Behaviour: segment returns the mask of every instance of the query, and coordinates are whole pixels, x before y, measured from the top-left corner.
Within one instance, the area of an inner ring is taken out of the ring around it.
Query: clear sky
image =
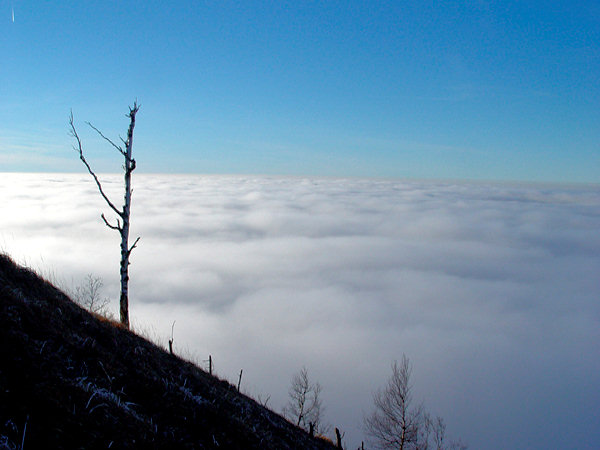
[[[137,98],[141,105],[133,150],[142,172],[250,173],[314,175],[600,182],[600,3],[596,1],[395,1],[391,2],[267,1],[89,1],[48,2],[21,0],[0,0],[0,171],[82,171],[68,134],[68,117],[71,107],[82,133],[87,119],[115,139],[125,134],[127,106]],[[84,137],[92,164],[100,171],[117,172],[120,167],[119,154],[93,140],[86,132]]]

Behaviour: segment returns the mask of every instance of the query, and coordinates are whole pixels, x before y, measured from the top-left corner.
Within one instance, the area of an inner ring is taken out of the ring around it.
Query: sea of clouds
[[[450,436],[463,438],[472,448],[597,448],[600,438],[600,187],[596,185],[555,186],[482,183],[288,177],[135,175],[131,235],[142,239],[132,255],[130,310],[133,325],[166,345],[174,321],[175,351],[202,364],[211,354],[218,374],[234,382],[243,368],[242,391],[269,399],[269,406],[278,411],[284,406],[291,377],[303,366],[323,387],[326,421],[343,430],[348,448],[360,447],[363,415],[372,409],[372,393],[385,384],[393,360],[407,355],[413,366],[414,395],[431,413],[445,418]],[[83,174],[2,174],[0,181],[0,247],[19,262],[26,263],[66,287],[78,285],[89,272],[104,279],[106,296],[118,298],[119,235],[102,224],[100,213],[110,214],[90,177]],[[114,202],[120,206],[123,194],[119,175],[101,177]]]

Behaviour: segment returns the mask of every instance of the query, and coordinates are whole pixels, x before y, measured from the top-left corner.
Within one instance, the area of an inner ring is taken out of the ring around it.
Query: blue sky
[[[82,171],[68,135],[68,115],[71,107],[93,165],[100,171],[117,172],[120,166],[119,156],[87,133],[84,122],[89,120],[113,138],[125,134],[127,106],[137,97],[141,105],[134,146],[139,172],[248,173],[381,177],[488,179],[537,181],[600,182],[600,3],[591,1],[347,2],[257,2],[201,1],[185,2],[127,1],[45,2],[1,0],[0,21],[0,171]]]

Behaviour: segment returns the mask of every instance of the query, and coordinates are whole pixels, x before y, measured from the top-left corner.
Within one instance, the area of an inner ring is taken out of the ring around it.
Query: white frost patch
[[[94,410],[103,406],[103,403],[96,403],[94,406],[94,399],[100,399],[106,401],[118,407],[129,415],[140,421],[145,422],[145,419],[135,412],[132,408],[136,404],[132,402],[125,402],[116,394],[104,388],[99,387],[90,381],[86,381],[86,377],[82,377],[77,379],[76,385],[92,395],[89,398],[85,408],[91,414]]]

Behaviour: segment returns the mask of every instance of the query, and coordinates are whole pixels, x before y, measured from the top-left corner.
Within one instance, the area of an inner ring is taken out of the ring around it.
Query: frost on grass
[[[195,395],[190,389],[186,387],[184,382],[184,386],[178,386],[179,389],[183,394],[186,400],[188,400],[192,401],[198,405],[201,406],[206,403],[208,403],[207,400],[198,395]]]
[[[118,395],[105,388],[99,387],[82,377],[77,379],[76,386],[91,394],[85,409],[91,414],[95,409],[108,406],[106,402],[113,404],[129,415],[142,422],[145,422],[144,418],[131,408],[136,403],[123,401]],[[98,399],[98,403],[94,401]]]

